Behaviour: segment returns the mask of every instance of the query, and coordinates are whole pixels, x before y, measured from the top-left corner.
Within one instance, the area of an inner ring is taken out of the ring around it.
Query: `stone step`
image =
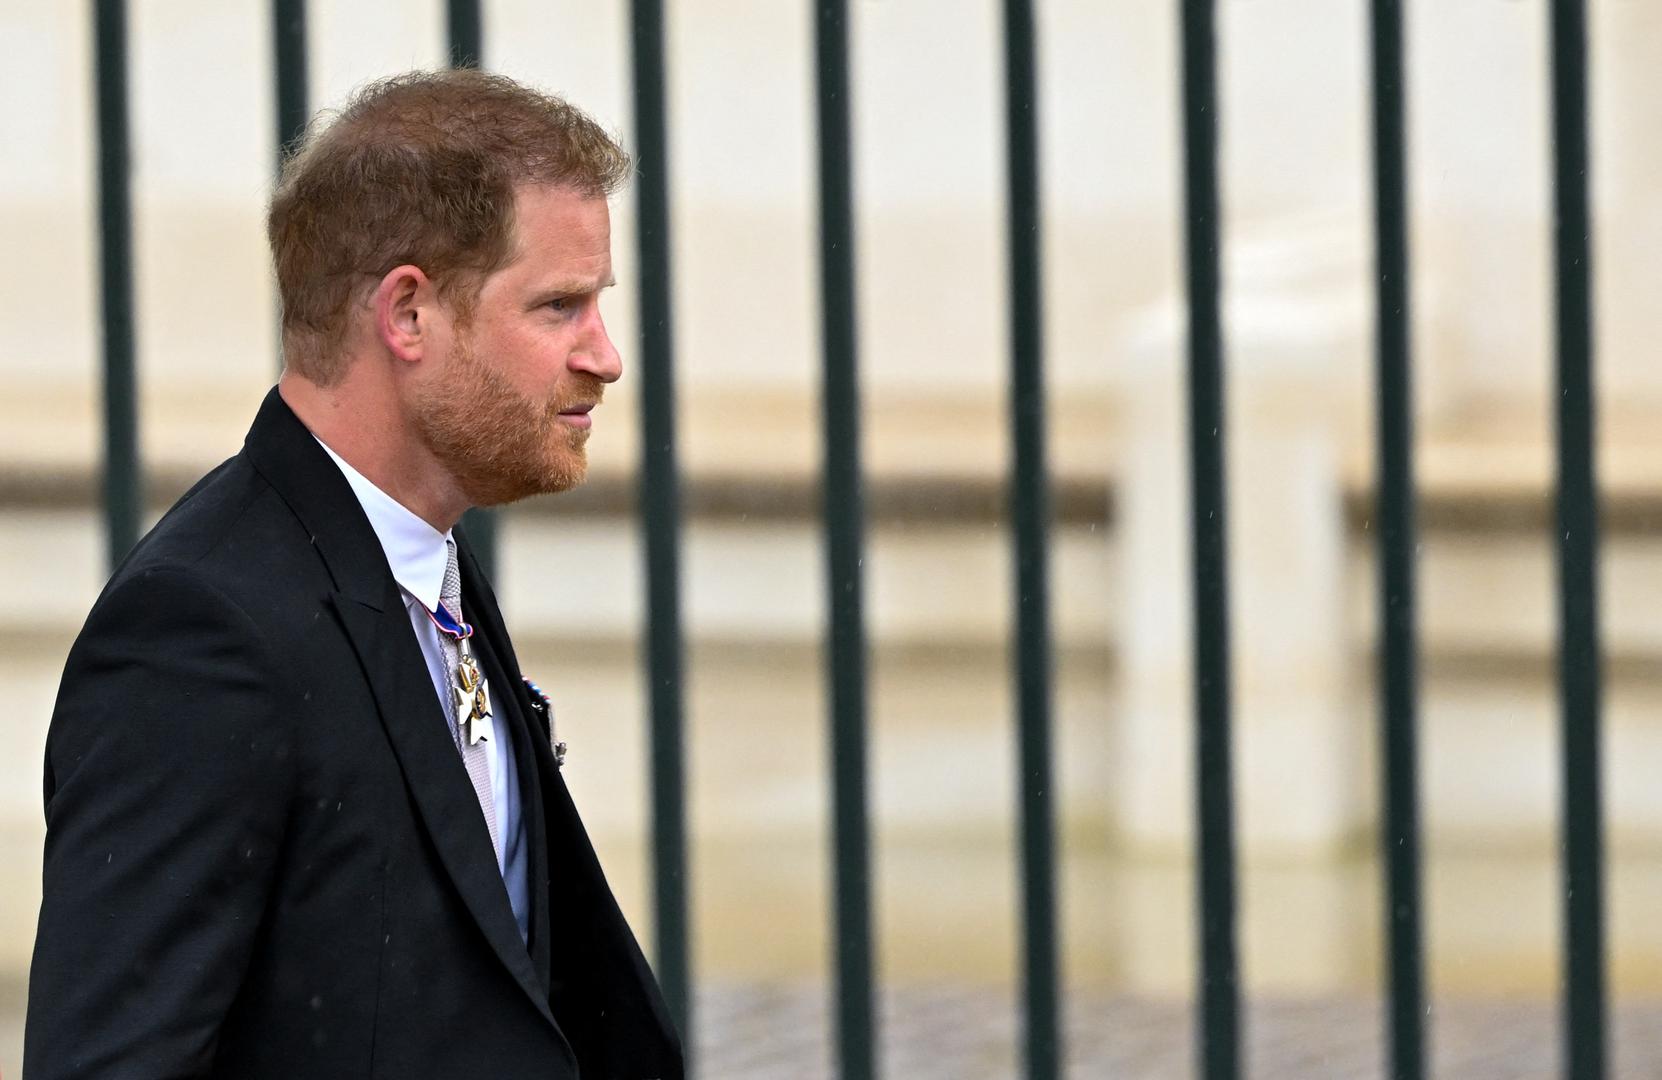
[[[1428,528],[1420,556],[1420,626],[1431,675],[1529,680],[1556,652],[1555,556],[1543,530]],[[937,521],[900,518],[873,522],[866,557],[869,632],[877,643],[995,647],[1010,633],[1011,563],[1008,532],[995,521]],[[825,621],[822,538],[812,521],[758,516],[690,520],[683,535],[684,627],[692,638],[800,644],[819,640]],[[628,517],[516,510],[502,516],[499,593],[515,633],[634,638],[643,616],[644,566],[639,530]],[[12,612],[27,612],[26,624],[0,612],[0,637],[30,627],[73,632],[96,596],[105,575],[101,521],[89,508],[8,509],[0,522],[0,569],[18,590]],[[1608,535],[1603,551],[1601,613],[1609,662],[1618,678],[1662,679],[1662,540],[1662,532],[1636,531]],[[1115,530],[1107,523],[1075,520],[1052,532],[1053,632],[1062,646],[1113,650],[1115,617],[1124,567]],[[1345,607],[1352,645],[1361,654],[1373,647],[1376,580],[1370,526],[1352,534],[1346,548]]]
[[[1009,560],[1007,532],[995,522],[895,519],[874,521],[866,563],[872,643],[870,767],[883,970],[911,978],[1003,980],[1013,968],[1016,944],[1014,715],[1008,658]],[[719,514],[690,521],[686,536],[687,734],[695,922],[701,969],[738,978],[798,978],[824,971],[829,857],[821,551],[817,530],[801,518]],[[1546,536],[1524,528],[1429,528],[1421,561],[1426,654],[1422,747],[1429,941],[1434,984],[1472,992],[1547,991],[1557,982],[1559,750],[1553,683],[1553,572]],[[1192,871],[1186,846],[1144,847],[1116,830],[1116,796],[1133,764],[1123,755],[1116,609],[1125,570],[1114,530],[1079,520],[1055,531],[1057,787],[1065,941],[1074,970],[1136,992],[1179,993],[1192,974]],[[627,910],[648,940],[645,693],[638,640],[643,590],[639,533],[618,514],[549,511],[507,514],[502,549],[503,601],[526,671],[551,690],[573,755],[568,775]],[[103,578],[99,522],[87,508],[9,510],[0,525],[0,565],[34,623],[0,622],[0,685],[19,706],[0,719],[0,735],[15,752],[0,757],[0,971],[25,965],[39,889],[39,757],[64,651]],[[1662,943],[1647,915],[1662,901],[1662,803],[1648,765],[1662,754],[1662,642],[1651,616],[1662,596],[1662,544],[1637,530],[1612,534],[1603,568],[1611,661],[1605,766],[1614,978],[1624,990],[1662,992]],[[1337,849],[1293,860],[1243,850],[1243,956],[1256,985],[1291,993],[1365,990],[1377,982],[1379,875],[1365,830]],[[1343,780],[1375,807],[1372,581],[1367,529],[1350,533],[1344,578],[1349,677],[1344,716],[1358,751]],[[1255,736],[1257,717],[1238,717],[1238,825],[1249,831],[1256,808],[1290,782],[1276,753]],[[1172,711],[1172,739],[1188,731],[1187,709]]]
[[[996,651],[873,653],[870,731],[871,803],[885,962],[897,971],[942,978],[1000,978],[1015,957],[1015,755],[1008,668]],[[823,675],[816,647],[693,644],[687,662],[688,807],[701,960],[712,969],[759,978],[790,977],[824,964],[830,794]],[[1477,688],[1460,695],[1433,684],[1422,734],[1429,927],[1440,980],[1473,990],[1550,986],[1556,977],[1556,730],[1550,701],[1521,710],[1511,691]],[[1115,833],[1113,801],[1123,766],[1117,763],[1112,665],[1064,652],[1056,679],[1056,782],[1065,923],[1071,965],[1140,990],[1169,992],[1189,977],[1193,883],[1187,850],[1142,850]],[[566,775],[621,895],[634,918],[647,919],[648,743],[639,652],[625,643],[569,636],[520,641],[522,663],[554,696],[560,734],[572,747]],[[1365,833],[1344,848],[1300,860],[1243,856],[1243,946],[1257,977],[1288,992],[1368,985],[1377,967],[1379,874]],[[1655,693],[1612,696],[1605,767],[1615,972],[1624,985],[1662,990],[1662,938],[1648,914],[1662,901],[1662,816],[1649,763],[1658,757]],[[38,894],[41,752],[65,638],[10,641],[0,657],[0,686],[26,707],[8,715],[0,732],[14,752],[0,757],[0,968],[25,963]],[[1242,815],[1283,781],[1275,771],[1252,768],[1251,737],[1243,728],[1237,792]],[[1359,757],[1347,783],[1372,789],[1372,752]],[[1373,710],[1359,700],[1355,724],[1371,730]],[[779,928],[757,942],[757,922]]]
[[[1010,802],[1009,560],[1004,532],[994,527],[889,525],[874,528],[867,561],[880,815],[893,827],[921,832],[1002,829]],[[1438,838],[1534,845],[1548,843],[1556,828],[1559,785],[1551,557],[1543,540],[1436,535],[1423,551],[1422,619],[1425,647],[1422,755],[1427,828]],[[763,820],[793,830],[816,828],[818,770],[802,767],[817,751],[825,711],[819,645],[825,621],[819,537],[805,524],[693,523],[688,530],[683,571],[692,725],[738,760],[782,737],[789,752],[757,762],[702,827],[745,831]],[[644,714],[638,642],[643,590],[638,534],[619,522],[516,513],[504,521],[502,602],[528,672],[571,702],[560,711],[607,760],[608,789],[631,793],[617,805],[643,806],[640,740],[625,736]],[[1134,767],[1120,733],[1120,643],[1114,639],[1119,564],[1114,537],[1086,526],[1057,530],[1054,561],[1058,724],[1064,775],[1063,823],[1090,833],[1113,833],[1122,769]],[[1662,545],[1636,536],[1613,538],[1604,565],[1608,662],[1606,795],[1613,840],[1646,848],[1662,844],[1662,799],[1642,767],[1662,750],[1662,629],[1651,614],[1662,605]],[[0,621],[12,700],[30,703],[0,726],[33,740],[43,731],[66,646],[100,586],[100,539],[90,513],[33,511],[9,515],[0,529],[0,572],[15,583],[13,611],[28,611],[31,623]],[[1345,738],[1357,748],[1343,781],[1375,806],[1373,575],[1366,546],[1357,540],[1348,558]],[[1260,717],[1245,707],[1237,714],[1241,812],[1277,796],[1284,768],[1274,741],[1255,734]],[[38,755],[0,760],[0,813],[34,813]],[[977,761],[999,761],[997,786],[971,782]],[[1187,706],[1171,710],[1172,739],[1188,735]],[[644,823],[628,813],[611,824],[624,836]],[[756,731],[743,719],[766,718]]]

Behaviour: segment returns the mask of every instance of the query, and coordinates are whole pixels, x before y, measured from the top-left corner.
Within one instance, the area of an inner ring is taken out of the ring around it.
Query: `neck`
[[[286,369],[277,384],[280,396],[310,432],[377,487],[442,533],[452,528],[470,505],[453,478],[415,435],[394,387],[385,380],[377,379],[373,362],[352,362],[345,377],[326,388]]]

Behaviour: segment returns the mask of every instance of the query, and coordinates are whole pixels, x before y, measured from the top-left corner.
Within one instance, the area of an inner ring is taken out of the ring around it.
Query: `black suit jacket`
[[[365,1080],[681,1077],[681,1050],[652,976],[612,896],[551,754],[547,719],[529,700],[493,594],[463,540],[460,544],[464,594],[500,724],[513,738],[527,831],[532,908],[529,945],[520,937],[474,794],[450,736],[397,586],[368,521],[340,472],[273,390],[239,454],[198,483],[138,546],[107,585],[70,653],[47,740],[45,888],[29,988],[24,1071],[28,1079],[195,1077]]]

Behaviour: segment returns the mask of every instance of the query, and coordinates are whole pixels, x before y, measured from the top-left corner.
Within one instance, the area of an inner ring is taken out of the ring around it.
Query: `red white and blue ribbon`
[[[445,608],[441,602],[435,610],[428,610],[429,617],[436,627],[443,633],[459,641],[464,640],[472,636],[475,628],[471,624],[455,619]]]
[[[528,677],[522,676],[522,680],[530,692],[533,707],[541,712],[547,723],[556,767],[563,767],[568,753],[567,743],[559,740],[554,722],[554,709],[548,694],[536,683]]]

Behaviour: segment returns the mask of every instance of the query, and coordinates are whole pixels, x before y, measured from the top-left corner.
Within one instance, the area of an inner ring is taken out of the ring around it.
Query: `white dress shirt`
[[[443,716],[451,693],[451,675],[446,669],[438,629],[428,615],[438,607],[451,533],[441,533],[372,483],[325,444],[318,440],[347,480],[369,520],[400,589],[416,637],[427,664]],[[526,846],[512,744],[504,718],[494,726],[496,736],[485,740],[498,833],[503,845],[498,863],[522,938],[529,938],[529,905]],[[489,688],[491,702],[502,701],[511,688]],[[462,596],[463,618],[468,618],[468,597]]]

